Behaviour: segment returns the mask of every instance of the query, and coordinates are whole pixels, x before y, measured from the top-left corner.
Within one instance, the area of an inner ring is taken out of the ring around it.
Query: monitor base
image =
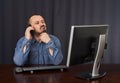
[[[100,72],[99,75],[95,76],[91,76],[93,75],[89,72],[84,72],[80,74],[75,77],[87,80],[95,80],[105,76],[106,74],[106,72]]]

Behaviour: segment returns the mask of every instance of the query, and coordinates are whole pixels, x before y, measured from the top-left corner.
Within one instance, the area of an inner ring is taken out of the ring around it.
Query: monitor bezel
[[[84,28],[85,27],[108,27],[110,25],[106,24],[101,24],[103,25],[72,25],[71,28],[69,40],[68,50],[67,61],[67,67],[71,66],[70,65],[71,54],[72,46],[73,41],[74,29],[80,27]],[[105,35],[107,36],[108,30],[107,30]]]

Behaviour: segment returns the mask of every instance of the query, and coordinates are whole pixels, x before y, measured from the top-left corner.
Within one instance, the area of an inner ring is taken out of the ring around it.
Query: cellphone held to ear
[[[32,30],[30,31],[30,32],[33,37],[35,32],[36,31]]]

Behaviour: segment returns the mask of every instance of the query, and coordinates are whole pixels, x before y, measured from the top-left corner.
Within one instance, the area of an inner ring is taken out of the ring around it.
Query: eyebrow
[[[41,22],[46,22],[43,20],[45,19],[41,20]]]
[[[35,23],[39,23],[39,21],[35,21]]]

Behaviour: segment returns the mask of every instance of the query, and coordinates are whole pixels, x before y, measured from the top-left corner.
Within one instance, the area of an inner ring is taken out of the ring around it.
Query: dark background
[[[120,16],[120,0],[0,0],[0,64],[9,64],[13,63],[13,60],[12,59],[14,54],[14,50],[17,42],[20,37],[24,36],[24,32],[28,24],[28,19],[31,15],[35,14],[39,14],[43,16],[44,17],[47,24],[47,28],[48,33],[56,35],[60,40],[62,44],[62,49],[64,56],[66,56],[68,47],[69,36],[71,25],[81,25],[96,24],[100,25],[101,24],[109,24],[108,46],[108,50],[107,48],[103,61],[105,63],[120,63]]]

